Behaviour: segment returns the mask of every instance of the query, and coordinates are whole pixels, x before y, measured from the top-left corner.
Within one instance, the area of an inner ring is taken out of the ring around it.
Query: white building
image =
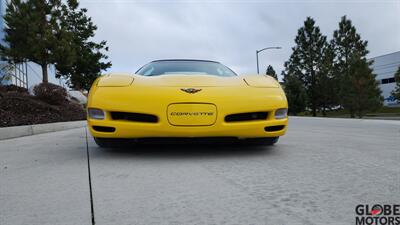
[[[394,76],[398,69],[400,65],[400,51],[395,52],[371,58],[374,62],[372,66],[373,68],[373,73],[377,75],[376,78],[380,84],[380,89],[382,90],[382,94],[384,98],[384,106],[391,106],[400,107],[400,102],[395,100],[391,93],[394,89],[396,85]]]

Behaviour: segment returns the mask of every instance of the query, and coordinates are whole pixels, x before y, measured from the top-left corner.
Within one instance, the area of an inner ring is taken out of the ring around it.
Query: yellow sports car
[[[185,140],[235,140],[253,143],[271,145],[277,142],[279,137],[285,134],[288,122],[287,112],[288,106],[285,95],[279,84],[274,78],[264,75],[255,75],[239,76],[229,68],[218,62],[205,60],[189,60],[175,59],[153,61],[139,69],[135,74],[109,74],[99,77],[93,84],[90,91],[87,108],[88,112],[88,127],[97,144],[102,147],[107,147],[124,140],[144,141],[171,138],[176,141]]]

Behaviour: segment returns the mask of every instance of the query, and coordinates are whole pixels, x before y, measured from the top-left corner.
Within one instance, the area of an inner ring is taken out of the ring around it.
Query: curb
[[[28,125],[20,126],[8,127],[0,128],[0,140],[2,140],[20,137],[33,135],[51,132],[60,131],[76,128],[84,127],[87,123],[86,120],[82,120],[84,121],[61,122],[44,124]]]
[[[399,124],[400,126],[400,121],[399,119],[393,120],[395,119],[387,119],[369,118],[360,118],[362,119],[356,118],[347,118],[329,117],[320,117],[302,116],[289,116],[289,119],[292,118],[310,119],[317,120],[325,120],[327,119],[339,121],[352,121],[369,122],[376,123],[395,124]]]

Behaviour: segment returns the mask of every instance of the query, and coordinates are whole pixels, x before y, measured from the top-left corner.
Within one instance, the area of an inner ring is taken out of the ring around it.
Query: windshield
[[[155,61],[148,64],[144,66],[135,73],[137,74],[147,76],[153,76],[173,74],[196,75],[205,75],[228,76],[237,76],[232,70],[225,66],[219,63],[215,62],[208,61],[182,60],[169,60],[167,61]]]

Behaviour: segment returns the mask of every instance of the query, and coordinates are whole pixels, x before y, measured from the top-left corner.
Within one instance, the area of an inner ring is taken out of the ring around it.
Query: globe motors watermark
[[[355,224],[358,225],[400,225],[400,204],[376,204],[372,205],[364,204],[360,204],[355,207],[356,218],[355,216]]]

